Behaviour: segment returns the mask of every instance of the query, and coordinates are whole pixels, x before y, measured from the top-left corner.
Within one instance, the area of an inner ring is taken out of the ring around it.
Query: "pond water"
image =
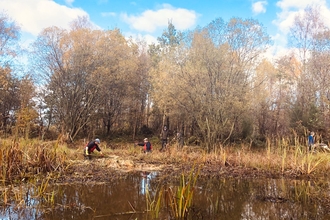
[[[132,219],[137,220],[144,219],[176,219],[171,216],[171,207],[162,205],[158,218],[145,210],[150,209],[150,201],[156,201],[158,193],[163,186],[173,187],[180,182],[157,176],[157,173],[142,173],[138,175],[129,175],[112,182],[98,183],[79,183],[53,186],[46,191],[52,196],[48,196],[33,198],[30,194],[36,189],[31,188],[23,192],[24,208],[13,202],[13,206],[1,206],[0,213],[0,219],[64,219],[87,220],[85,219],[112,219],[125,220]],[[199,178],[194,189],[193,199],[186,219],[229,219],[233,220],[246,219],[300,219],[330,219],[330,209],[319,201],[318,196],[329,197],[329,185],[326,181],[317,183],[304,180],[266,179],[211,179]]]

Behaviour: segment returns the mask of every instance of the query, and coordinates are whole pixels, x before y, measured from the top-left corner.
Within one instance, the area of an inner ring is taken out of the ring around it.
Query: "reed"
[[[24,197],[25,193],[22,191],[24,191],[22,186],[17,187],[16,189],[10,190],[13,192],[15,201],[17,205],[18,204],[20,206],[24,205],[25,203]]]
[[[287,138],[275,139],[267,139],[264,147],[252,148],[247,145],[240,144],[239,146],[232,145],[224,147],[220,145],[209,154],[200,147],[189,146],[185,146],[183,150],[177,150],[174,146],[170,146],[167,152],[159,152],[157,149],[157,145],[154,146],[154,150],[151,154],[145,155],[140,153],[134,152],[135,159],[153,163],[161,163],[165,165],[181,166],[182,167],[191,166],[192,163],[200,164],[226,166],[242,168],[252,168],[261,172],[266,171],[272,173],[285,175],[289,174],[298,175],[321,175],[330,171],[330,167],[329,165],[330,158],[326,152],[320,152],[308,153],[306,150],[306,142],[301,142],[302,138],[295,137],[291,139]],[[114,149],[112,153],[118,155],[128,156],[131,155],[128,149],[127,150],[123,149],[118,150]]]
[[[20,140],[16,139],[7,139],[2,141],[0,148],[0,176],[1,186],[0,200],[2,204],[9,204],[13,202],[18,206],[24,206],[27,200],[26,195],[31,196],[37,200],[45,202],[49,205],[54,204],[55,191],[47,192],[49,186],[50,180],[58,178],[62,174],[64,174],[69,162],[67,158],[67,152],[70,152],[66,147],[60,146],[56,143],[50,142],[43,142],[35,140],[28,140],[24,139]],[[37,184],[32,183],[40,178],[42,182]]]
[[[295,184],[294,191],[295,199],[298,201],[302,201],[306,203],[308,203],[309,199],[310,199],[311,193],[313,187],[311,187],[311,183],[312,182],[303,180],[299,182],[299,185],[296,180],[294,183],[294,186]]]
[[[35,186],[36,192],[35,198],[41,199],[46,203],[50,205],[54,205],[54,201],[55,191],[53,190],[49,193],[48,194],[47,190],[49,186],[49,182],[51,179],[50,175],[49,177],[48,175],[47,178],[42,180],[41,183],[41,184]]]
[[[306,157],[307,167],[306,171],[309,176],[312,172],[314,172],[320,165],[321,167],[321,164],[327,160],[326,158],[321,156],[322,157],[318,157],[310,154],[307,154]]]
[[[271,154],[271,140],[268,138],[267,137],[266,143],[267,149],[266,147],[267,151],[266,150],[267,153],[267,157],[270,158]]]
[[[163,196],[164,189],[162,186],[159,191],[158,189],[156,195],[153,199],[152,197],[149,190],[148,185],[147,186],[145,195],[146,197],[146,211],[152,213],[152,218],[154,219],[158,219],[162,203],[161,204],[161,200]]]
[[[158,219],[162,207],[167,207],[170,216],[176,219],[186,219],[189,213],[190,208],[192,204],[194,191],[199,174],[200,170],[199,168],[195,174],[195,165],[191,170],[189,175],[186,177],[182,173],[180,180],[180,184],[177,186],[166,186],[162,185],[156,193],[153,198],[147,187],[146,194],[146,211],[151,212],[153,219]]]
[[[1,201],[3,205],[7,205],[9,202],[9,194],[8,196],[9,192],[9,189],[5,187],[1,194],[0,201]]]
[[[208,153],[200,147],[189,147],[179,150],[174,146],[170,146],[167,152],[159,152],[155,144],[153,153],[147,154],[142,154],[139,148],[124,143],[121,148],[115,149],[102,149],[104,153],[109,152],[115,155],[119,155],[123,157],[130,157],[136,160],[152,164],[160,164],[185,168],[193,164],[202,164],[225,167],[226,166],[242,168],[253,168],[258,171],[268,171],[283,175],[290,172],[296,175],[310,175],[326,173],[330,171],[330,159],[328,154],[323,152],[311,153],[305,151],[304,143],[300,143],[298,138],[293,140],[291,145],[289,139],[282,139],[276,140],[267,139],[266,144],[263,148],[253,149],[249,145],[229,146],[218,146],[212,153]],[[65,175],[72,164],[79,163],[78,155],[82,155],[82,148],[68,147],[58,141],[50,142],[43,142],[35,140],[13,140],[8,139],[1,140],[0,151],[0,173],[1,187],[4,188],[10,184],[20,184],[23,179],[33,180],[40,174],[44,179],[40,184],[33,186],[37,188],[35,196],[42,198],[50,203],[55,192],[47,192],[52,179],[56,179],[61,175]],[[176,187],[161,187],[158,194],[154,198],[149,194],[146,195],[147,207],[147,211],[154,212],[157,217],[164,200],[161,198],[166,198],[168,202],[164,201],[170,209],[173,217],[179,218],[187,216],[193,197],[194,185],[199,174],[199,168],[197,174],[192,171],[186,177],[183,173],[180,177],[180,184]],[[11,199],[18,201],[22,200],[23,191],[13,191],[13,187],[1,191],[0,198],[4,204],[8,203]]]
[[[194,191],[196,183],[200,170],[199,168],[196,174],[194,172],[194,167],[190,172],[190,173],[186,181],[184,174],[181,175],[180,184],[176,189],[171,187],[168,187],[165,191],[167,197],[169,201],[168,204],[170,208],[171,213],[170,214],[176,218],[186,218],[188,214],[190,208],[192,204],[193,196]]]
[[[223,147],[221,147],[220,150],[220,154],[222,161],[222,166],[225,166],[227,159],[227,153]]]
[[[287,152],[286,147],[284,147],[283,149],[282,160],[281,169],[282,175],[284,173],[286,164]]]
[[[293,156],[294,160],[292,161],[294,161],[293,165],[296,166],[297,166],[299,158],[302,154],[303,154],[302,149],[299,143],[296,142],[294,154],[294,158]]]

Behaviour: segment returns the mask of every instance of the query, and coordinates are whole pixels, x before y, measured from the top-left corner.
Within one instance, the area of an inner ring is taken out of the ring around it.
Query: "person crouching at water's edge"
[[[136,143],[136,145],[141,146],[143,146],[143,149],[144,153],[151,152],[152,150],[152,146],[150,142],[149,143],[148,138],[145,138],[144,141],[144,143]]]
[[[84,151],[85,156],[88,156],[89,159],[91,159],[91,152],[92,154],[95,149],[100,152],[101,155],[102,153],[100,147],[99,148],[100,140],[98,139],[96,139],[92,141],[87,144]]]

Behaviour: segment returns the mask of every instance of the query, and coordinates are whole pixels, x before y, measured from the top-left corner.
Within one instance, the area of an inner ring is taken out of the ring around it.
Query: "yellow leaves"
[[[27,126],[27,124],[29,124],[33,123],[34,120],[37,119],[38,115],[37,111],[31,107],[25,107],[21,109],[16,113],[17,120],[17,124],[19,127],[23,127],[23,128]]]
[[[35,120],[38,116],[38,114],[36,110],[31,107],[26,107],[22,108],[16,112],[16,121],[15,130],[16,136],[17,138],[19,134],[24,134],[26,139],[30,138],[29,137],[30,130],[31,126],[35,123]]]
[[[254,94],[260,94],[253,99],[260,99],[258,98],[264,99],[269,96],[272,92],[273,87],[275,82],[276,70],[274,66],[269,61],[265,60],[263,60],[256,68],[254,80],[253,79],[254,84],[253,89],[254,87]]]
[[[10,70],[7,66],[7,68],[2,68],[0,67],[0,88],[3,92],[3,90],[7,90],[9,88],[11,75],[10,74]]]
[[[21,80],[20,83],[19,91],[20,95],[20,99],[21,105],[22,107],[26,107],[30,105],[31,101],[35,94],[35,88],[32,79],[29,78],[29,76],[27,76]]]

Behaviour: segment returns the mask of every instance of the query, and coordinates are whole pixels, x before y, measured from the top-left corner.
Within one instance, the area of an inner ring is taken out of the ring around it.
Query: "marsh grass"
[[[146,195],[146,211],[151,213],[152,214],[152,218],[157,219],[159,218],[159,214],[161,209],[163,193],[164,192],[164,188],[163,186],[159,189],[161,190],[156,190],[156,194],[153,198],[149,190],[148,186],[147,184],[146,192],[145,197]]]
[[[308,176],[315,175],[322,175],[330,172],[330,155],[325,152],[307,152],[306,142],[301,142],[298,137],[292,139],[284,138],[277,140],[266,139],[264,148],[253,149],[249,146],[243,144],[237,145],[218,146],[210,153],[208,153],[200,147],[192,146],[185,146],[181,149],[176,148],[176,146],[170,146],[166,152],[158,152],[159,145],[153,145],[154,149],[152,153],[147,155],[143,154],[137,149],[133,149],[129,148],[125,149],[121,148],[120,150],[114,149],[111,153],[124,157],[128,157],[133,155],[135,159],[149,163],[170,165],[179,167],[190,166],[194,163],[198,164],[213,165],[218,165],[219,169],[225,166],[243,168],[252,168],[261,171],[283,175],[291,175],[295,176],[304,175]]]
[[[316,169],[322,166],[322,164],[328,163],[329,161],[329,157],[325,157],[324,155],[314,155],[308,154],[304,157],[306,157],[306,161],[307,165],[306,172],[308,175],[313,173]]]
[[[282,157],[281,172],[284,173],[286,166],[286,164],[287,150],[285,146],[283,149]]]
[[[24,206],[29,199],[26,198],[28,194],[32,198],[40,199],[50,205],[54,202],[55,191],[49,192],[48,193],[50,181],[54,180],[64,173],[68,163],[67,154],[68,150],[67,147],[59,145],[57,142],[43,142],[36,140],[28,140],[24,139],[17,141],[17,139],[11,140],[7,139],[2,141],[0,147],[0,178],[1,182],[0,189],[0,204],[7,205],[13,202],[19,206]],[[21,184],[23,183],[27,183],[29,185]]]
[[[234,145],[220,146],[214,149],[211,153],[207,153],[203,148],[196,146],[184,146],[181,150],[175,146],[171,146],[164,152],[159,151],[160,145],[154,144],[152,153],[145,154],[141,152],[141,148],[127,143],[116,143],[115,147],[108,147],[105,143],[100,147],[105,155],[115,155],[121,158],[130,159],[135,162],[143,162],[147,164],[162,165],[171,166],[175,169],[184,169],[188,172],[194,164],[203,166],[202,172],[209,167],[213,167],[212,172],[216,172],[224,167],[237,168],[241,169],[242,175],[244,175],[244,168],[251,168],[258,171],[273,173],[280,175],[290,175],[297,176],[302,175],[310,177],[327,175],[330,170],[330,154],[322,152],[307,152],[306,143],[301,143],[298,138],[293,141],[286,139],[275,140],[267,139],[264,148],[254,149],[249,145],[240,144],[239,146]],[[36,193],[34,196],[42,199],[51,205],[55,192],[49,191],[49,185],[60,176],[67,175],[66,172],[72,165],[82,160],[83,164],[82,147],[86,144],[82,141],[77,144],[69,146],[58,140],[48,142],[36,140],[28,140],[24,139],[20,140],[2,139],[0,145],[0,179],[1,183],[0,188],[0,204],[6,204],[14,200],[21,204],[23,200],[25,191],[16,189],[7,185],[17,185],[28,182],[32,183]],[[175,216],[184,216],[189,209],[189,205],[192,200],[192,194],[193,183],[197,178],[198,175],[194,176],[190,173],[190,178],[187,179],[182,177],[179,188],[162,188],[160,193],[156,198],[147,197],[148,210],[154,210],[156,214],[161,207],[160,203],[164,201],[158,198],[167,197],[174,217]],[[36,183],[35,179],[40,177],[42,175],[43,181]],[[99,162],[107,163],[106,157]]]
[[[218,166],[219,170],[223,167],[228,166],[234,168],[236,167],[241,169],[252,168],[258,171],[273,173],[277,175],[289,175],[298,176],[302,175],[309,176],[313,176],[324,175],[330,171],[330,155],[325,152],[307,152],[307,146],[303,139],[296,137],[291,138],[269,139],[266,140],[264,147],[254,148],[249,145],[242,144],[236,145],[217,146],[211,153],[207,153],[202,147],[196,146],[185,146],[182,148],[177,148],[175,144],[168,147],[166,152],[159,152],[160,145],[153,144],[153,152],[149,154],[145,154],[141,153],[141,149],[132,145],[126,145],[128,143],[116,144],[123,147],[111,149],[110,153],[125,158],[130,158],[135,161],[142,161],[146,163],[159,164],[181,168],[186,167],[191,167],[193,163],[205,165],[209,165],[214,167]]]
[[[161,207],[167,207],[170,216],[175,219],[186,219],[189,214],[189,211],[192,205],[193,201],[193,197],[197,180],[201,169],[195,170],[195,165],[191,170],[189,175],[185,177],[185,174],[181,174],[180,181],[179,185],[165,186],[162,185],[153,198],[151,197],[148,188],[146,195],[147,207],[147,211],[151,212],[153,217],[154,218],[158,219],[160,210],[161,212]]]

